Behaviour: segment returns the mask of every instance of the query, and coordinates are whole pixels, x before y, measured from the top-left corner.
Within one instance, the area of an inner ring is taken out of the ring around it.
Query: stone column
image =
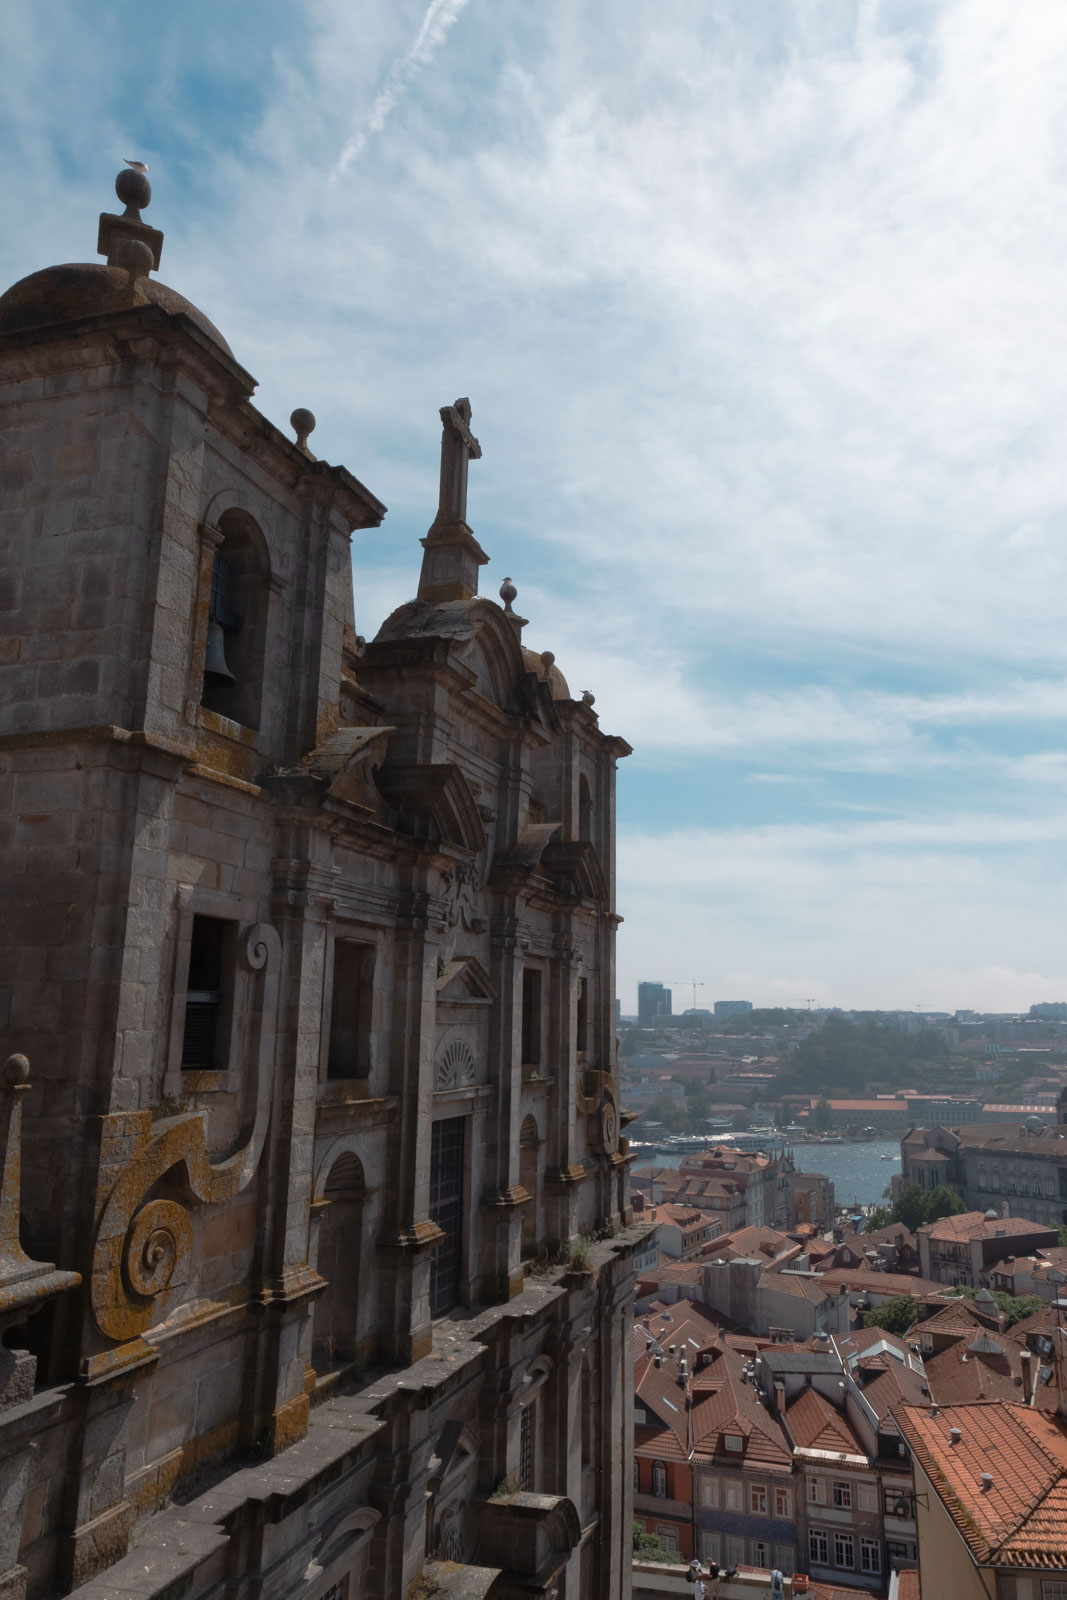
[[[585,1179],[585,1169],[579,1158],[577,1127],[578,1067],[575,1047],[579,961],[568,916],[565,926],[557,933],[549,970],[547,1061],[555,1080],[549,1127],[548,1164],[545,1175],[546,1207],[546,1231],[549,1241],[566,1242],[578,1231],[579,1203],[578,1185]]]
[[[520,1292],[524,1281],[521,1260],[521,1207],[535,1203],[519,1185],[519,1132],[521,1093],[523,950],[516,935],[514,914],[498,921],[506,930],[493,937],[491,977],[498,994],[492,1011],[489,1050],[490,1081],[497,1085],[494,1107],[486,1118],[486,1189],[483,1197],[485,1232],[483,1299],[506,1299]]]

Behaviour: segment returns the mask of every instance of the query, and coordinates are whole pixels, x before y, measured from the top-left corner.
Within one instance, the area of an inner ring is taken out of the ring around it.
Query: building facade
[[[646,981],[638,983],[638,1023],[642,1028],[657,1027],[670,1020],[672,1013],[672,991],[659,982]]]
[[[1062,1094],[1056,1106],[1056,1122],[1046,1125],[1027,1117],[1012,1123],[967,1124],[912,1130],[901,1140],[901,1170],[891,1182],[895,1194],[906,1183],[914,1181],[929,1192],[945,1182],[954,1186],[970,1210],[1000,1209],[1006,1203],[1010,1212],[1051,1228],[1067,1222],[1067,1098]]]
[[[163,235],[142,220],[148,180],[131,170],[115,185],[126,212],[100,218],[100,263],[38,271],[0,297],[0,403],[2,411],[0,638],[0,1021],[10,1058],[0,1096],[6,1145],[0,1309],[9,1382],[0,1389],[0,1476],[7,1516],[0,1579],[4,1594],[322,1600],[400,1597],[437,1562],[442,1597],[481,1569],[482,1595],[614,1598],[629,1593],[632,1253],[614,1038],[614,780],[626,743],[601,732],[590,695],[575,699],[550,654],[526,649],[509,579],[500,605],[477,594],[482,551],[466,520],[468,464],[480,454],[466,400],[442,409],[440,504],[424,543],[418,593],[367,643],[355,633],[350,534],[381,521],[385,507],[349,472],[314,458],[310,412],[294,411],[290,439],[250,404],[255,383],[202,312],[156,279]]]

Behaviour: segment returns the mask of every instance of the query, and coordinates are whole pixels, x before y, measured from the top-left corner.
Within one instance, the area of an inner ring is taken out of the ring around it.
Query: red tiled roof
[[[902,1569],[898,1574],[897,1600],[921,1600],[920,1575],[917,1568]]]
[[[815,1388],[806,1388],[786,1409],[787,1426],[798,1448],[810,1448],[848,1454],[867,1455],[865,1450],[856,1437],[846,1418]]]
[[[897,1420],[914,1454],[972,1552],[982,1564],[1067,1570],[1067,1432],[1056,1418],[1023,1406],[996,1400],[945,1407],[934,1416],[927,1410],[905,1405],[896,1412]],[[949,1428],[959,1428],[961,1437],[954,1447],[950,1441]],[[981,1474],[990,1473],[993,1485],[983,1490]]]
[[[934,1223],[925,1225],[919,1230],[932,1240],[954,1242],[1056,1232],[1046,1226],[1030,1219],[1015,1217],[986,1218],[985,1213],[976,1211],[943,1218]]]
[[[736,1459],[786,1471],[791,1471],[792,1451],[781,1424],[762,1404],[751,1385],[744,1380],[742,1370],[746,1356],[741,1350],[726,1342],[717,1346],[712,1363],[699,1369],[693,1381],[693,1402],[692,1421],[695,1450],[707,1460],[718,1453],[724,1434],[738,1435],[745,1441],[743,1458]]]
[[[972,1352],[969,1348],[970,1340],[966,1336],[944,1350],[924,1358],[924,1365],[931,1398],[942,1406],[981,1400],[1002,1399],[1016,1402],[1020,1397],[1006,1345],[1000,1340],[993,1341],[1001,1346],[1001,1353],[987,1352]]]

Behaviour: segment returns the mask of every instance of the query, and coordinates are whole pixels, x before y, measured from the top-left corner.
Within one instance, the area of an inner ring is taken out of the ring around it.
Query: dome
[[[131,274],[121,266],[77,262],[43,269],[17,282],[0,297],[0,334],[14,333],[129,309],[145,304],[155,304],[170,315],[185,315],[231,359],[234,354],[217,328],[192,303],[176,291],[149,276],[139,277],[131,298]]]
[[[547,682],[553,700],[569,700],[571,696],[568,684],[560,669],[556,666],[551,652],[545,652],[541,655],[523,645],[522,650],[523,659],[527,669],[535,674],[539,680]]]

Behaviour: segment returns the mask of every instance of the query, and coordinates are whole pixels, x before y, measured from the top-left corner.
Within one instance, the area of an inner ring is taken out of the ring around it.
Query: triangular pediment
[[[489,1005],[496,997],[496,990],[484,968],[474,956],[455,958],[445,963],[437,979],[437,1004],[476,1005]]]

